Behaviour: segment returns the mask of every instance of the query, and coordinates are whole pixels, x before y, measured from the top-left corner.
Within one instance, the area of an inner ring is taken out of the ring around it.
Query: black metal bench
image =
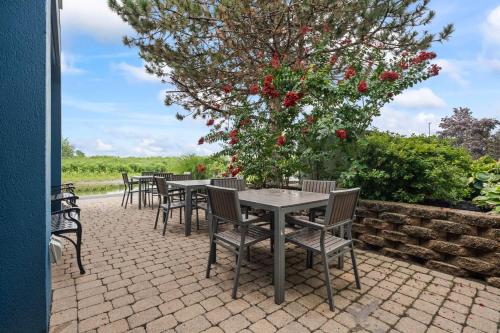
[[[76,249],[77,259],[78,266],[81,274],[86,274],[82,264],[81,257],[82,230],[82,226],[79,220],[80,214],[80,208],[76,207],[68,207],[51,213],[51,234],[60,237],[64,238],[68,240],[74,245]],[[68,234],[70,233],[75,233],[77,238],[76,242],[64,234]]]

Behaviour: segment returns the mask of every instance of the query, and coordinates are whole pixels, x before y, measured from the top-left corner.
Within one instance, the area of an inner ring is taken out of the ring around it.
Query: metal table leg
[[[142,201],[142,181],[143,180],[139,179],[139,190],[138,197],[139,195],[138,200],[138,209],[140,210],[142,206],[141,207]]]
[[[191,190],[188,186],[185,189],[185,236],[189,236],[191,233],[191,225],[192,205]]]
[[[285,285],[285,220],[285,213],[280,209],[274,210],[274,224],[275,222],[274,231],[274,277],[275,299],[275,304],[281,304],[285,299],[285,293],[284,289]]]

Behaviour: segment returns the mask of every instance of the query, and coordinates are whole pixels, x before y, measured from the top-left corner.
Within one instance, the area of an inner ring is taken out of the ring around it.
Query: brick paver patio
[[[52,276],[53,295],[51,323],[51,332],[227,332],[412,332],[498,332],[500,319],[500,290],[474,281],[458,278],[422,267],[369,252],[357,251],[363,290],[355,290],[348,260],[345,265],[346,272],[331,268],[334,279],[334,300],[337,308],[334,313],[328,309],[321,265],[317,259],[314,269],[305,269],[305,253],[291,245],[286,246],[287,270],[286,303],[275,305],[271,280],[272,259],[268,242],[252,249],[251,262],[244,265],[240,279],[239,298],[234,301],[230,296],[233,278],[234,257],[224,250],[218,251],[218,261],[209,280],[205,278],[205,272],[209,245],[206,224],[187,239],[175,215],[164,238],[159,230],[153,230],[155,211],[148,208],[139,211],[135,204],[125,210],[120,205],[121,197],[111,197],[79,200],[82,222],[84,226],[83,261],[88,274],[80,275],[76,266],[73,247],[66,245],[63,264],[53,265]]]

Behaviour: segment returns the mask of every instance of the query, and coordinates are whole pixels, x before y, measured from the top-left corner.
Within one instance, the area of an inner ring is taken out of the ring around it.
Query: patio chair
[[[85,274],[81,258],[82,230],[82,226],[79,220],[80,213],[80,209],[77,207],[68,207],[51,213],[51,234],[60,237],[64,238],[68,240],[74,245],[76,249],[77,261],[78,266],[81,274]],[[72,233],[76,234],[76,242],[67,236],[68,233]]]
[[[310,192],[321,193],[327,194],[336,189],[336,181],[307,180],[303,180],[302,185],[302,191]],[[316,217],[320,216],[324,216],[325,212],[325,208],[314,208],[309,210],[309,216],[311,221],[314,221]]]
[[[125,202],[125,209],[127,208],[127,204],[129,200],[129,196],[131,205],[133,202],[133,193],[139,193],[138,189],[134,189],[134,185],[138,185],[138,182],[134,181],[130,181],[127,172],[122,172],[122,176],[124,184],[124,188],[125,187],[121,205],[123,206]],[[141,198],[138,199],[141,200]],[[126,196],[126,201],[125,199]]]
[[[262,220],[258,217],[250,215],[248,218],[242,216],[237,189],[225,188],[207,185],[208,199],[212,217],[209,222],[210,246],[206,275],[208,279],[210,275],[211,266],[215,261],[216,244],[221,246],[236,254],[236,263],[234,283],[232,294],[232,298],[235,299],[237,295],[237,290],[239,283],[239,277],[241,265],[246,250],[252,245],[265,240],[271,238],[271,233],[268,229],[253,225]],[[236,228],[228,228],[224,231],[219,230],[219,221],[222,221],[233,224]]]
[[[171,214],[174,209],[179,209],[180,223],[182,223],[182,213],[185,208],[186,204],[184,200],[180,200],[174,201],[173,197],[178,195],[170,190],[169,189],[165,178],[158,177],[154,177],[155,182],[158,190],[158,195],[159,201],[158,208],[155,221],[154,229],[156,230],[158,222],[160,210],[163,210],[163,221],[164,225],[162,234],[165,235],[170,212]],[[202,206],[195,203],[191,206],[196,210],[197,222],[197,229],[199,229],[199,218],[198,209],[203,209]]]
[[[173,173],[167,172],[154,172],[152,177],[156,177],[163,178],[168,181],[169,180],[170,180]],[[157,196],[158,198],[158,193],[156,185],[156,182],[153,178],[152,187],[152,197]],[[153,197],[152,201],[154,204],[154,199]],[[152,210],[153,208],[153,204],[151,206]]]
[[[357,288],[360,290],[361,286],[356,261],[351,231],[353,222],[355,218],[355,212],[360,192],[360,188],[336,191],[331,191],[324,221],[319,220],[316,222],[308,221],[295,218],[295,222],[304,226],[304,228],[285,236],[286,241],[304,248],[312,253],[321,253],[325,276],[325,281],[330,309],[334,311],[333,295],[330,278],[329,261],[334,258],[344,257],[345,253],[350,252],[353,269]],[[338,237],[329,232],[335,229],[342,230]],[[293,217],[287,216],[288,220]]]

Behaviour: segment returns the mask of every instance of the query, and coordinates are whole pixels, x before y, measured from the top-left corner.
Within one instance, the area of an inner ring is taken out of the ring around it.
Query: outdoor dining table
[[[185,236],[189,236],[191,233],[192,208],[192,200],[189,199],[192,197],[192,191],[202,189],[208,185],[210,185],[210,180],[181,180],[179,181],[167,181],[166,183],[170,186],[174,188],[179,188],[184,189],[186,201],[185,202],[185,214],[184,218]]]
[[[285,293],[284,289],[285,283],[285,214],[302,210],[327,206],[329,197],[328,194],[279,189],[261,189],[259,190],[253,190],[239,191],[238,194],[241,205],[247,206],[258,209],[263,209],[272,212],[274,217],[274,278],[275,304],[281,304],[285,299]]]
[[[133,181],[138,181],[139,185],[139,200],[138,207],[140,210],[142,206],[142,202],[144,199],[144,206],[146,203],[146,197],[145,195],[143,199],[142,192],[142,188],[143,184],[146,185],[146,183],[151,182],[153,181],[154,177],[152,176],[135,176],[131,177],[132,182]]]

